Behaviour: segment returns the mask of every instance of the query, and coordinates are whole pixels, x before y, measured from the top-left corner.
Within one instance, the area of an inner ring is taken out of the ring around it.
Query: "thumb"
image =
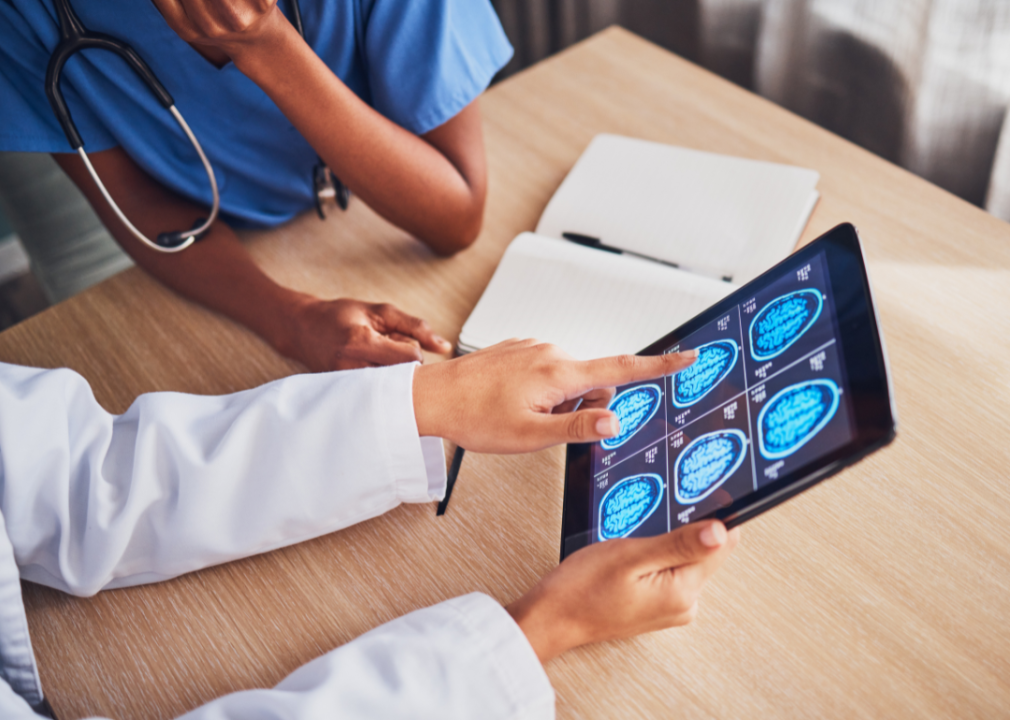
[[[612,412],[605,409],[586,409],[557,415],[543,415],[541,435],[546,443],[552,444],[573,443],[589,443],[616,436],[620,431],[620,425],[616,415]]]
[[[646,539],[642,546],[642,556],[637,569],[642,572],[646,573],[698,563],[715,553],[727,543],[728,533],[722,522],[715,520],[708,520],[690,524],[665,534]]]

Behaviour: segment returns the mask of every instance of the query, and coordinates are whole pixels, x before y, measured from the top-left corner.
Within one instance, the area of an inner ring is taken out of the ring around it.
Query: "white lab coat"
[[[85,597],[104,589],[153,582],[329,533],[381,514],[403,502],[429,502],[444,494],[445,474],[441,440],[418,437],[412,403],[413,365],[291,377],[248,391],[218,398],[158,392],[139,397],[123,416],[108,415],[96,402],[86,380],[68,370],[47,371],[0,364],[0,719],[38,718],[31,709],[43,700],[20,592],[19,577]],[[475,593],[420,610],[377,628],[299,668],[276,687],[226,695],[183,716],[189,720],[357,718],[552,718],[555,700],[548,679],[523,633],[495,600]]]

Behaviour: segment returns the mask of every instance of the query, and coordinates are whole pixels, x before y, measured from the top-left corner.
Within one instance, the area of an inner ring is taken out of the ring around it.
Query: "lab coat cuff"
[[[421,448],[424,459],[427,477],[428,501],[441,501],[445,495],[447,484],[446,462],[444,446],[441,438],[435,437],[419,437]]]
[[[554,718],[555,696],[549,679],[536,653],[523,632],[505,608],[495,600],[481,593],[472,593],[444,602],[460,614],[468,631],[481,646],[481,654],[493,675],[498,677],[513,702],[509,718]]]
[[[408,363],[389,368],[382,386],[380,403],[393,411],[380,416],[385,427],[379,429],[378,437],[385,437],[390,477],[398,499],[402,502],[422,503],[441,499],[444,495],[446,483],[446,467],[441,438],[419,437],[413,405],[413,376],[418,363]]]

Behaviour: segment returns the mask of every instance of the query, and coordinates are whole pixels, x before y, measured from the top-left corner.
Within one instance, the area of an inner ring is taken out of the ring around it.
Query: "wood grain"
[[[574,651],[547,666],[558,695],[558,717],[1005,717],[1010,707],[1010,370],[1010,226],[908,173],[620,29],[611,29],[494,87],[482,100],[491,177],[485,228],[475,247],[451,259],[440,259],[354,201],[351,211],[322,222],[308,215],[271,232],[247,233],[247,243],[259,262],[280,282],[323,295],[387,300],[428,319],[439,333],[455,338],[512,236],[532,228],[549,198],[593,134],[610,131],[700,149],[819,169],[822,199],[803,237],[806,242],[841,221],[854,221],[864,240],[890,358],[901,424],[893,446],[744,527],[742,546],[708,588],[698,621],[691,627]],[[447,516],[435,518],[433,505],[401,507],[386,516],[318,540],[163,583],[78,599],[25,583],[30,625],[46,691],[60,717],[170,718],[228,691],[269,685],[316,655],[410,610],[477,589],[509,602],[555,564],[559,543],[564,453],[558,448],[522,458],[468,455]],[[71,366],[90,380],[101,403],[119,413],[144,390],[228,393],[298,370],[247,332],[168,293],[133,269],[0,335],[0,360],[48,367]]]

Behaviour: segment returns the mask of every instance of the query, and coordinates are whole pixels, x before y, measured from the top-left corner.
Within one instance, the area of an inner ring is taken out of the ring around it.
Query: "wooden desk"
[[[688,628],[575,651],[549,664],[560,717],[994,717],[1010,710],[1010,226],[892,165],[623,31],[612,29],[493,88],[482,101],[492,179],[485,229],[476,247],[452,259],[438,259],[358,204],[323,224],[309,214],[276,231],[249,234],[250,250],[278,280],[318,294],[387,300],[428,319],[444,335],[454,339],[512,236],[533,226],[549,198],[593,134],[611,131],[690,147],[817,168],[823,197],[804,236],[807,241],[842,220],[852,220],[863,232],[890,355],[902,425],[897,443],[857,467],[746,525],[741,546],[707,591],[698,621]],[[78,599],[26,584],[31,630],[47,694],[63,719],[91,714],[166,719],[230,690],[273,685],[296,666],[395,616],[476,589],[510,602],[557,562],[564,453],[557,449],[525,457],[468,456],[448,516],[436,519],[433,505],[402,507],[377,520],[301,545],[155,585]],[[9,362],[74,368],[87,376],[105,407],[122,412],[140,392],[167,389],[206,393],[234,392],[292,372],[293,368],[250,334],[171,295],[133,269],[0,336],[0,358]]]

